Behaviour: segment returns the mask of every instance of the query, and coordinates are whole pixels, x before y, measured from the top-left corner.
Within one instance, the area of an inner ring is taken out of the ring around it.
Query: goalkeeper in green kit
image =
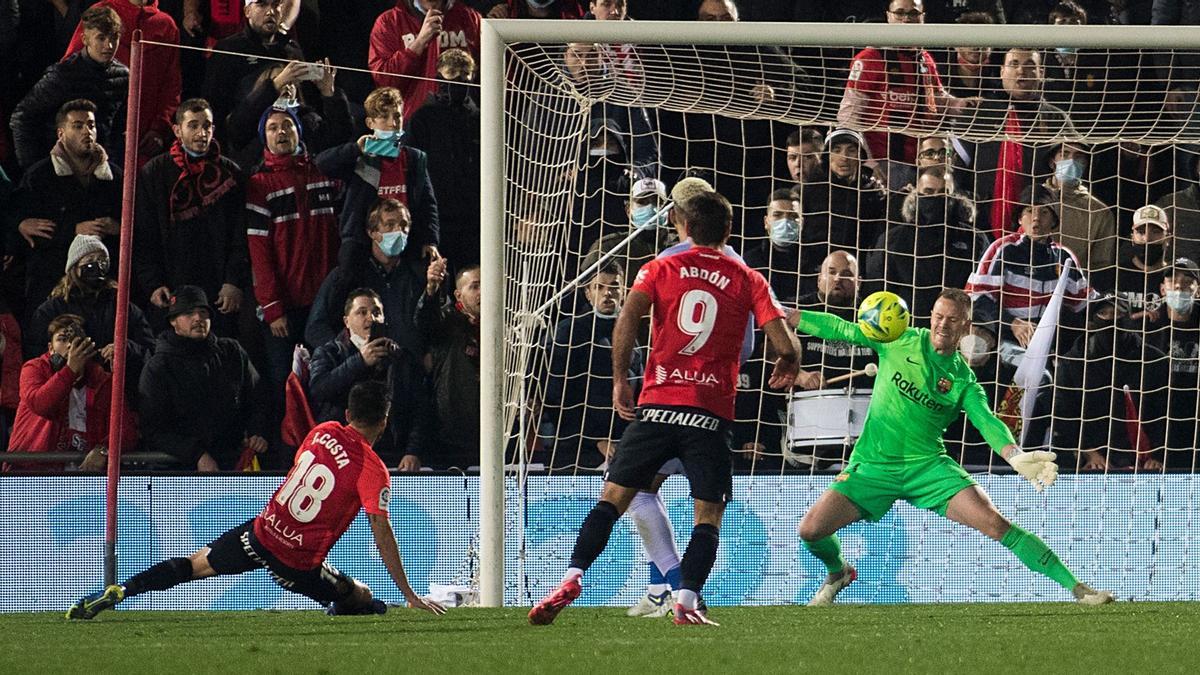
[[[1083,605],[1102,605],[1113,601],[1113,594],[1082,584],[1041,539],[1005,518],[969,474],[945,452],[942,435],[963,410],[991,447],[1040,492],[1058,477],[1054,453],[1046,451],[1021,452],[1008,428],[990,410],[986,395],[957,349],[960,340],[971,330],[971,300],[964,291],[949,288],[940,294],[931,312],[931,329],[908,329],[894,341],[883,343],[868,339],[857,325],[827,313],[803,311],[789,318],[798,330],[818,338],[838,340],[872,348],[879,354],[879,368],[862,434],[856,443],[848,465],[803,517],[798,530],[805,547],[824,564],[830,573],[811,601],[810,606],[830,605],[838,593],[856,579],[856,570],[843,558],[836,531],[861,519],[879,522],[898,498],[968,526],[1001,543],[1033,571],[1044,574],[1068,590]]]

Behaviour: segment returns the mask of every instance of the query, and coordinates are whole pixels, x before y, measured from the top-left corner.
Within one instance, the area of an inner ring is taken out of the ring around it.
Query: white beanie
[[[103,252],[107,258],[109,254],[107,247],[103,243],[99,237],[92,235],[77,235],[72,242],[69,248],[66,261],[65,272],[69,272],[76,264],[80,259],[89,254],[96,252]]]

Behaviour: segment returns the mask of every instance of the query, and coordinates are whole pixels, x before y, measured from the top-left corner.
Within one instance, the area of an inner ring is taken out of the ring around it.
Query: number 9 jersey
[[[314,569],[322,564],[331,548],[347,529],[361,506],[368,514],[387,515],[390,496],[390,477],[383,462],[360,433],[352,427],[336,422],[327,422],[316,426],[297,451],[294,464],[286,479],[254,521],[254,536],[277,558],[287,566],[300,570]]]
[[[749,313],[753,312],[758,327],[783,316],[783,312],[762,275],[734,258],[707,247],[695,247],[681,253],[648,262],[639,272],[631,290],[648,295],[652,304],[651,351],[638,405],[681,406],[699,408],[728,420],[733,420],[740,352]]]

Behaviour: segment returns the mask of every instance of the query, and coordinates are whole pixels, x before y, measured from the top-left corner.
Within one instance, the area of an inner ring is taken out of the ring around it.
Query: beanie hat
[[[266,130],[266,123],[271,115],[277,113],[283,113],[288,115],[292,120],[296,128],[298,138],[301,142],[303,138],[303,127],[300,119],[298,115],[298,109],[290,106],[280,105],[278,101],[270,107],[266,109],[260,119],[258,127],[259,138],[265,147],[267,144],[265,136]]]
[[[64,271],[69,272],[77,264],[80,259],[89,254],[96,252],[103,252],[107,258],[109,255],[108,250],[99,237],[92,235],[77,235],[72,242],[69,248]]]

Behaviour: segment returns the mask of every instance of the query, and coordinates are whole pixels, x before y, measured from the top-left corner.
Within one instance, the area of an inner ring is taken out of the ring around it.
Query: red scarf
[[[220,161],[220,148],[215,140],[211,141],[208,151],[203,157],[194,158],[187,154],[177,139],[169,150],[171,158],[181,171],[170,191],[170,216],[172,222],[181,222],[197,217],[202,211],[217,201],[237,185],[233,175]]]
[[[381,158],[379,182],[377,188],[379,199],[395,199],[408,206],[407,182],[408,178],[407,167],[408,154],[402,146],[397,158]]]
[[[1002,238],[1011,226],[1012,209],[1019,196],[1023,176],[1024,160],[1023,149],[1020,143],[1014,140],[1023,134],[1016,110],[1010,107],[1005,122],[1005,140],[1001,142],[993,191],[993,201],[991,207],[991,226],[993,237],[997,239]]]

